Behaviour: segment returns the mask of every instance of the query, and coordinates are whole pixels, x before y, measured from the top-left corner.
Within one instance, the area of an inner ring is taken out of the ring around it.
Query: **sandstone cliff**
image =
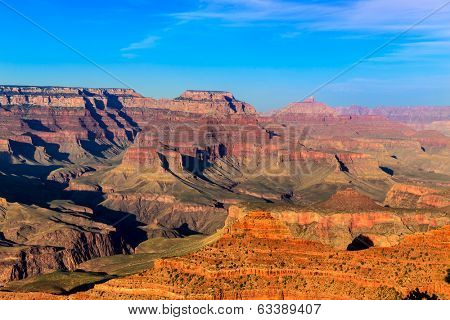
[[[432,188],[402,184],[394,184],[386,195],[385,204],[391,207],[398,208],[444,208],[450,206],[450,200],[448,192],[441,192]]]
[[[236,222],[225,233],[221,239],[197,252],[181,257],[156,260],[154,267],[143,273],[120,279],[116,279],[95,286],[92,290],[71,296],[75,299],[253,299],[400,299],[416,287],[422,290],[430,290],[445,299],[450,293],[448,285],[444,283],[443,276],[448,256],[445,252],[450,246],[443,239],[448,236],[449,228],[407,237],[399,244],[391,248],[373,248],[361,251],[337,251],[325,245],[294,238],[284,224],[271,216],[269,212],[253,211]]]
[[[279,110],[272,113],[272,115],[279,116],[286,114],[312,114],[326,116],[333,116],[338,113],[332,108],[321,102],[316,102],[314,96],[301,102],[294,102],[289,104],[285,107]]]
[[[101,223],[94,222],[87,216],[75,212],[69,213],[58,212],[34,206],[28,206],[12,203],[5,205],[5,200],[0,213],[0,284],[13,280],[17,280],[38,274],[51,272],[55,270],[74,270],[78,264],[89,259],[121,253],[127,253],[131,250],[115,232],[114,228]]]
[[[450,175],[449,150],[450,138],[433,131],[416,131],[413,127],[390,120],[385,114],[338,114],[327,106],[311,100],[292,105],[283,112],[270,116],[257,115],[252,106],[235,98],[230,92],[188,90],[176,99],[151,99],[127,89],[100,89],[2,86],[0,92],[0,196],[10,203],[0,203],[0,217],[7,213],[2,246],[13,251],[8,256],[17,266],[24,255],[32,274],[58,268],[71,269],[74,264],[94,257],[129,251],[150,237],[183,237],[199,233],[207,236],[226,225],[227,215],[233,206],[268,209],[297,236],[342,249],[362,235],[371,239],[375,247],[397,245],[404,235],[438,228],[448,223],[445,207],[448,203],[447,187]],[[391,191],[395,183],[434,189],[421,195]],[[88,249],[81,247],[86,241]],[[429,120],[442,121],[440,117]]]
[[[325,244],[340,249],[346,249],[357,236],[363,235],[369,239],[375,247],[388,247],[398,244],[404,235],[440,228],[450,224],[450,218],[449,213],[423,210],[419,212],[404,210],[395,210],[378,205],[370,198],[357,192],[353,189],[345,189],[338,191],[325,201],[315,204],[309,208],[288,208],[284,209],[278,208],[273,209],[272,215],[289,226],[294,234],[300,238]],[[228,223],[241,219],[251,210],[241,206],[231,206],[229,210]]]

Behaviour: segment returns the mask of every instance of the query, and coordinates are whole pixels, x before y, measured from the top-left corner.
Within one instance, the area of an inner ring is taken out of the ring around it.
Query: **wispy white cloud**
[[[331,11],[333,7],[325,5],[320,5],[304,3],[299,3],[276,0],[212,0],[202,1],[198,10],[176,13],[172,15],[179,19],[184,20],[218,19],[230,22],[252,22],[297,21],[301,19],[307,19],[311,14],[316,15],[321,13],[324,14]]]
[[[122,53],[122,57],[129,59],[133,59],[137,57],[137,55],[133,53]]]
[[[430,55],[450,52],[449,46],[439,46],[443,43],[450,41],[450,0],[362,0],[343,2],[338,5],[335,3],[280,0],[201,0],[197,10],[173,14],[179,21],[212,20],[217,20],[232,26],[271,24],[278,27],[285,25],[288,31],[280,34],[281,37],[290,38],[298,36],[303,30],[324,32],[331,31],[351,32],[353,36],[360,35],[377,35],[392,36],[408,29],[435,10],[441,8],[440,10],[412,29],[402,41],[391,45],[397,52],[384,51],[386,58],[405,59],[420,55]],[[412,43],[412,46],[404,45],[404,42]]]
[[[415,33],[425,33],[436,32],[440,30],[447,30],[450,26],[450,1],[438,0],[429,0],[425,1],[419,0],[359,0],[337,10],[330,16],[326,19],[318,19],[312,26],[324,29],[339,30],[365,31],[380,32],[400,32],[415,24],[438,8],[440,8],[440,10],[413,28]]]
[[[434,41],[421,41],[404,43],[397,45],[393,51],[387,53],[382,56],[374,57],[368,60],[376,62],[388,62],[392,63],[403,62],[422,62],[431,56],[435,59],[441,58],[440,61],[445,61],[445,66],[450,66],[448,58],[450,51],[450,40],[436,40]]]
[[[301,26],[328,29],[372,29],[393,31],[402,29],[416,22],[428,13],[449,1],[441,0],[360,0],[337,4],[318,2],[279,0],[201,0],[198,10],[176,13],[172,15],[182,20],[218,19],[233,22],[283,22],[300,23]],[[450,5],[434,16],[435,28],[441,28],[450,25],[449,17],[450,11]]]
[[[158,40],[160,40],[160,37],[156,36],[148,36],[142,40],[137,42],[132,43],[128,46],[121,49],[122,52],[126,52],[151,48],[155,46]]]
[[[392,92],[397,93],[402,90],[408,90],[412,91],[416,90],[420,91],[425,89],[429,90],[434,89],[446,89],[450,80],[450,76],[438,74],[436,75],[429,75],[425,77],[422,76],[409,78],[407,82],[402,76],[389,78],[383,77],[355,77],[339,81],[329,85],[328,89],[330,92],[347,93],[353,93],[357,92],[361,93],[374,92]]]

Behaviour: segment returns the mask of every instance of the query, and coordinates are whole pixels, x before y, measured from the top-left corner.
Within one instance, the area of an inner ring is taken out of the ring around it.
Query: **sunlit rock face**
[[[332,115],[336,115],[337,111],[323,103],[316,101],[314,97],[310,97],[300,102],[294,102],[289,104],[285,107],[274,113],[276,115],[299,114]]]
[[[231,92],[221,91],[211,91],[191,90],[187,90],[181,94],[179,98],[182,99],[197,101],[215,101],[232,100],[236,100]]]
[[[208,116],[221,117],[233,115],[247,115],[256,113],[255,108],[250,104],[236,100],[232,93],[219,91],[203,91],[187,90],[178,97],[174,99],[157,99],[140,97],[126,96],[119,97],[118,100],[124,107],[131,108],[145,108],[169,110],[173,112],[180,112],[191,113]]]
[[[261,211],[251,211],[224,229],[220,239],[196,252],[180,257],[156,260],[153,267],[142,273],[97,285],[91,290],[71,296],[75,299],[401,299],[413,288],[417,287],[423,290],[431,290],[444,298],[450,293],[448,285],[441,283],[449,245],[443,240],[448,236],[450,231],[448,227],[422,234],[406,236],[400,243],[388,248],[377,248],[370,245],[362,246],[358,242],[369,242],[368,238],[360,235],[350,241],[348,250],[336,250],[329,246],[295,237],[290,232],[289,228],[269,212]]]
[[[400,210],[386,207],[352,188],[340,189],[326,200],[307,207],[299,208],[294,207],[276,208],[272,209],[271,215],[289,226],[293,235],[306,240],[318,242],[344,251],[357,235],[363,235],[371,240],[371,246],[380,247],[388,247],[397,245],[404,235],[417,233],[433,229],[438,229],[450,224],[450,216],[444,211],[426,210],[417,211],[405,209]],[[243,218],[251,211],[244,206],[232,205],[229,209],[228,223],[230,224]]]
[[[388,192],[385,200],[385,204],[391,207],[398,208],[444,208],[450,206],[450,201],[448,195],[448,191],[444,192],[428,187],[400,184],[395,184]]]
[[[79,263],[95,258],[121,253],[130,253],[133,249],[122,241],[119,235],[115,233],[115,228],[102,223],[96,222],[86,214],[85,209],[77,206],[67,207],[63,210],[59,211],[14,203],[9,203],[4,199],[0,198],[0,286],[12,280],[18,280],[44,273],[49,273],[55,270],[74,270]]]
[[[22,246],[27,249],[3,256],[15,265],[18,256],[34,254],[35,261],[29,257],[30,273],[16,272],[20,277],[49,272],[55,269],[74,269],[76,264],[94,257],[131,252],[145,240],[155,237],[184,237],[194,234],[206,236],[217,232],[256,208],[271,215],[256,216],[244,227],[236,225],[232,234],[279,241],[293,237],[335,250],[345,250],[351,244],[367,237],[375,248],[398,246],[403,237],[448,225],[448,211],[450,171],[449,154],[450,138],[436,131],[419,131],[409,125],[391,120],[384,114],[359,113],[338,111],[311,98],[269,115],[258,114],[250,104],[237,100],[231,92],[188,90],[175,99],[156,99],[145,97],[130,89],[114,89],[0,86],[0,200],[0,220],[3,248]],[[60,234],[42,237],[44,230],[26,224],[21,217],[30,215],[52,228],[62,227]],[[77,244],[86,239],[89,244],[84,252]],[[70,241],[62,242],[62,231],[70,235]],[[430,120],[446,121],[442,114]]]

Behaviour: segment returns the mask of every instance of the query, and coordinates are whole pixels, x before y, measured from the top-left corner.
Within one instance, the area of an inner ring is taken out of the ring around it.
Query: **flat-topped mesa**
[[[255,108],[250,104],[237,100],[231,92],[223,91],[188,90],[173,100],[173,107],[169,106],[171,109],[185,112],[205,114],[212,114],[217,116],[235,114],[255,114],[256,112]]]
[[[36,86],[14,86],[4,85],[0,87],[0,106],[33,106],[42,107],[85,108],[87,103],[95,106],[99,105],[132,108],[147,108],[167,110],[171,111],[219,116],[256,114],[255,108],[247,103],[236,100],[232,93],[223,91],[203,91],[189,90],[183,93],[180,97],[173,99],[155,99],[143,96],[132,89],[116,88],[93,88],[71,87],[56,87],[50,86],[46,87]]]
[[[216,117],[232,115],[256,115],[256,110],[252,105],[235,99],[232,93],[223,91],[203,91],[187,90],[178,97],[174,99],[163,99],[124,97],[119,97],[119,101],[125,108],[141,108],[145,109],[149,108],[156,109],[169,110],[173,112],[180,112],[214,116]]]
[[[142,96],[132,89],[120,88],[94,88],[72,87],[46,86],[22,86],[0,85],[0,94],[8,94],[12,95],[16,94],[27,95],[100,95],[98,96],[106,95],[129,96],[140,97]]]
[[[285,107],[275,113],[275,115],[298,114],[323,115],[328,115],[332,116],[337,115],[337,111],[323,103],[319,102],[316,102],[315,97],[310,97],[300,102],[294,102],[289,104]]]
[[[183,92],[178,99],[184,99],[198,101],[213,101],[236,100],[231,92],[223,91],[218,91],[196,90],[188,90],[184,92]]]
[[[0,87],[0,106],[20,106],[24,105],[31,106],[60,107],[85,107],[85,99],[93,97],[104,100],[111,96],[120,97],[143,97],[132,89],[116,88],[93,88],[71,87],[37,86],[16,86],[4,85]]]

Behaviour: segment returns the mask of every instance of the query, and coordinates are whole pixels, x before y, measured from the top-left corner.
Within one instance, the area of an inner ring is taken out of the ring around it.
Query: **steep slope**
[[[372,247],[388,247],[398,244],[404,235],[418,233],[443,227],[450,224],[450,212],[444,209],[440,210],[435,209],[421,210],[395,209],[384,207],[378,204],[369,197],[360,193],[354,189],[347,188],[336,191],[329,199],[306,207],[300,207],[292,205],[276,206],[265,206],[265,210],[270,210],[272,216],[288,225],[294,235],[303,239],[325,244],[341,250],[347,249],[351,243],[361,235],[370,241]],[[242,206],[230,206],[228,220],[233,221],[241,219],[254,209]]]
[[[52,163],[75,163],[97,161],[118,155],[133,139],[139,128],[121,112],[121,106],[117,102],[118,97],[133,96],[139,96],[135,91],[124,89],[95,89],[73,88],[43,87],[22,87],[0,86],[0,138],[5,145],[4,149],[7,149],[10,163],[22,162],[47,164]]]
[[[311,97],[301,102],[295,102],[291,103],[285,107],[271,114],[275,115],[298,114],[313,114],[325,116],[328,115],[335,115],[338,113],[334,109],[321,102],[316,102],[314,97]]]
[[[433,131],[418,132],[410,126],[389,120],[384,114],[337,114],[335,110],[312,99],[291,105],[283,111],[269,116],[258,115],[250,104],[237,100],[231,92],[188,90],[175,99],[150,99],[128,89],[110,89],[0,86],[0,197],[5,199],[5,207],[0,201],[0,213],[9,211],[26,213],[8,215],[1,241],[6,250],[17,250],[11,256],[43,257],[35,265],[49,264],[45,267],[33,267],[33,274],[54,269],[73,269],[74,265],[91,258],[143,247],[157,237],[209,236],[225,226],[230,208],[264,208],[285,223],[296,236],[344,249],[361,234],[369,237],[375,246],[391,246],[400,242],[402,236],[448,225],[446,208],[450,178],[450,138]],[[434,190],[418,197],[396,192],[396,184]],[[86,238],[91,247],[84,251],[78,246]],[[39,227],[34,227],[23,221],[25,216]],[[47,227],[60,235],[46,234]],[[441,121],[441,116],[427,120]],[[69,234],[66,243],[61,235]],[[16,226],[25,228],[18,232]]]
[[[129,277],[113,280],[97,285],[92,290],[70,297],[77,299],[251,299],[400,299],[416,287],[422,290],[428,290],[445,299],[450,293],[450,287],[444,280],[448,259],[449,244],[443,240],[449,237],[450,228],[446,228],[423,234],[406,237],[399,245],[389,248],[374,248],[362,251],[337,251],[327,246],[294,238],[286,226],[267,212],[253,211],[233,224],[219,241],[195,253],[182,257],[157,260],[154,267],[143,273]]]
[[[81,262],[97,257],[107,256],[120,253],[129,253],[131,249],[115,232],[114,228],[101,223],[95,222],[87,215],[75,212],[69,213],[58,212],[34,206],[27,206],[16,203],[3,202],[0,213],[0,285],[12,280],[19,280],[33,275],[52,272],[54,270],[73,270]]]

